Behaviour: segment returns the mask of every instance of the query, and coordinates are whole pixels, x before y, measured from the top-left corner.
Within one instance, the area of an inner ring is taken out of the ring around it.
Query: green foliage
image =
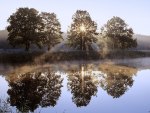
[[[77,10],[75,14],[74,13],[72,20],[73,18],[73,23],[72,23],[68,32],[68,40],[69,46],[74,48],[78,50],[84,50],[86,51],[93,50],[92,46],[91,45],[91,44],[96,42],[97,40],[96,36],[97,24],[91,19],[90,15],[87,11]]]
[[[41,16],[44,26],[44,35],[41,40],[42,40],[42,43],[48,47],[48,50],[50,50],[50,48],[57,44],[61,42],[62,37],[61,33],[62,34],[61,30],[61,26],[59,21],[58,20],[56,16],[57,15],[53,13],[49,13],[43,12],[42,11]]]
[[[29,50],[30,46],[32,43],[37,44],[38,44],[39,40],[38,38],[39,38],[41,30],[43,29],[43,25],[41,17],[38,15],[38,11],[36,9],[32,8],[19,8],[18,10],[9,17],[8,21],[10,24],[7,28],[8,32],[9,32],[8,36],[8,40],[11,45],[15,47],[15,46],[19,45],[23,45],[27,51]]]
[[[106,42],[109,47],[107,48],[119,49],[123,49],[135,47],[137,46],[137,40],[132,38],[134,33],[133,32],[132,28],[129,28],[127,24],[126,24],[124,20],[123,20],[119,17],[113,17],[112,19],[108,20],[107,24],[104,25],[104,27],[102,27],[101,32],[102,37],[105,38]]]

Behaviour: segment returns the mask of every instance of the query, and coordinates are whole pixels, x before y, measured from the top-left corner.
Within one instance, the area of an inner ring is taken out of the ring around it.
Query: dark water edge
[[[23,51],[16,52],[12,51],[1,52],[0,55],[0,63],[3,64],[13,64],[11,65],[20,64],[41,64],[57,62],[64,61],[85,60],[84,61],[96,60],[115,59],[132,59],[144,57],[150,57],[150,51],[131,51],[125,50],[120,51],[116,50],[118,51],[101,52],[103,51],[97,52],[93,51],[85,52],[78,51],[66,52],[51,52],[35,51],[31,51],[27,52]]]

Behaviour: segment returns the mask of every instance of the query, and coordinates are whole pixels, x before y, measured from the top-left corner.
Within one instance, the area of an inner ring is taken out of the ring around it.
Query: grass
[[[44,66],[38,65],[22,65],[24,66],[20,66],[10,70],[7,72],[7,76],[6,79],[9,79],[11,81],[17,81],[18,77],[17,75],[29,73],[27,72],[35,72],[39,71],[43,69],[48,69],[46,68],[50,69],[51,67],[51,65],[42,65]]]
[[[136,75],[137,71],[137,69],[132,67],[123,66],[111,64],[104,63],[106,64],[103,64],[99,65],[99,71],[100,69],[103,73],[107,73],[109,75],[122,75],[131,76]]]
[[[7,80],[16,81],[18,76],[18,75],[23,74],[25,74],[29,72],[35,72],[39,71],[38,72],[42,71],[46,69],[49,69],[55,72],[60,71],[64,73],[68,73],[73,71],[74,70],[78,71],[81,70],[81,64],[83,63],[87,70],[85,71],[91,71],[89,70],[94,71],[96,68],[96,71],[102,71],[103,73],[112,74],[116,75],[121,73],[121,74],[129,76],[135,75],[137,73],[137,69],[133,67],[127,66],[117,65],[113,62],[109,61],[108,61],[101,63],[103,62],[96,64],[98,63],[93,64],[95,63],[86,62],[82,63],[84,62],[72,62],[66,63],[68,62],[57,63],[47,64],[49,63],[41,65],[40,64],[38,65],[23,65],[17,66],[8,70],[6,74],[4,75],[8,75],[6,77]]]

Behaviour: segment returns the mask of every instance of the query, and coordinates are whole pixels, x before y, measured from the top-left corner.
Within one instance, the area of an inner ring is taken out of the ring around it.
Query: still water
[[[5,69],[6,72],[1,71],[0,76],[0,96],[1,100],[0,105],[0,112],[12,112],[14,113],[19,112],[52,113],[150,113],[150,98],[149,100],[150,93],[150,75],[149,77],[150,72],[149,65],[148,68],[140,68],[137,63],[137,67],[131,65],[127,65],[123,64],[124,60],[123,62],[119,61],[117,63],[111,62],[91,62],[87,63],[79,62],[81,63],[74,62],[53,64],[49,64],[32,66],[26,65],[27,66],[11,67]]]

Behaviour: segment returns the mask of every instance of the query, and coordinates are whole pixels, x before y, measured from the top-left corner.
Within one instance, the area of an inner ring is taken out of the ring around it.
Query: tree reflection
[[[31,72],[24,74],[18,76],[17,80],[13,81],[10,78],[9,83],[10,88],[7,93],[10,96],[9,101],[11,105],[12,106],[16,106],[17,109],[22,112],[27,112],[31,111],[32,112],[37,108],[40,106],[42,107],[51,106],[55,106],[57,101],[58,100],[61,93],[62,81],[62,80],[61,76],[56,74],[57,73],[52,72],[49,70],[41,72]]]
[[[77,107],[86,106],[88,105],[91,99],[91,97],[96,95],[97,91],[97,83],[98,83],[91,74],[86,67],[87,66],[82,65],[79,70],[73,70],[70,74],[69,72],[68,81],[69,81],[68,84],[68,89],[72,91],[71,92],[73,95],[72,99],[73,101],[77,106]]]
[[[107,68],[107,65],[105,69],[104,68],[102,69],[104,72],[105,73],[102,80],[101,81],[101,87],[105,90],[106,90],[108,94],[112,96],[114,98],[119,98],[121,96],[127,91],[129,87],[132,87],[134,81],[133,79],[133,75],[135,75],[136,71],[137,70],[133,70],[131,67],[131,69],[123,66],[122,67],[116,66],[111,65],[111,69],[108,65],[109,68]]]

